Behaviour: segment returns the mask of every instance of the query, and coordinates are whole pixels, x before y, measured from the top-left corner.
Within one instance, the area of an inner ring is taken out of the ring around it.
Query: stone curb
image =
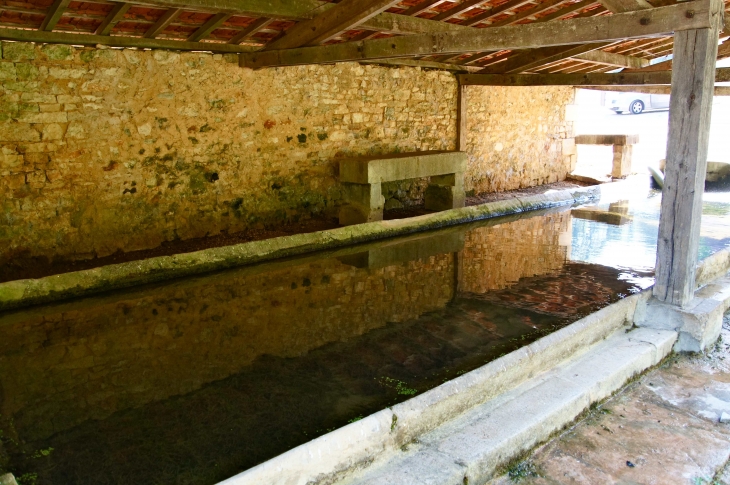
[[[481,205],[449,210],[406,219],[372,222],[311,233],[287,236],[185,253],[111,265],[36,279],[27,279],[0,283],[0,311],[75,297],[83,296],[181,277],[194,275],[306,253],[337,248],[370,241],[406,235],[511,214],[577,203],[584,203],[599,199],[603,188],[596,186],[554,192],[487,203]]]

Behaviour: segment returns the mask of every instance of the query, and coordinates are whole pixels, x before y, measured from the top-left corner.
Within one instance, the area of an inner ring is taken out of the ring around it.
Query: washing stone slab
[[[393,452],[389,460],[380,462],[338,483],[345,485],[408,485],[425,484],[456,485],[483,483],[492,477],[499,467],[544,441],[570,423],[592,404],[606,398],[619,389],[632,377],[657,364],[670,353],[678,332],[663,330],[622,328],[577,358],[569,360],[501,395],[468,411],[426,434],[402,451]]]

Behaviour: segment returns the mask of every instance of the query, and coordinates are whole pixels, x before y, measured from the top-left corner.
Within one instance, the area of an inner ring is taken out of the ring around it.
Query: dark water
[[[425,391],[511,351],[651,284],[659,197],[637,201],[515,216],[418,236],[229,271],[212,275],[0,315],[0,467],[14,472],[24,484],[214,484],[326,432]],[[701,254],[708,254],[728,245],[722,222],[703,233]],[[730,205],[711,206],[709,217],[722,217]]]

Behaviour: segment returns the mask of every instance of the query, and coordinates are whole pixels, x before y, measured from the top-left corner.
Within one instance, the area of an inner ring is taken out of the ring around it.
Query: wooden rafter
[[[274,19],[264,17],[256,20],[248,26],[238,33],[232,38],[227,42],[230,44],[235,44],[237,45],[241,43],[269,25]]]
[[[649,65],[649,60],[642,58],[607,52],[599,50],[596,50],[575,56],[572,58],[584,61],[618,67],[625,67],[634,69],[638,69]]]
[[[345,31],[356,27],[365,21],[379,14],[399,2],[399,0],[343,0],[334,7],[310,20],[299,22],[287,31],[285,35],[267,44],[264,50],[289,49],[305,46],[318,45],[331,39]]]
[[[144,38],[153,39],[167,28],[183,10],[180,8],[171,8],[164,12],[163,14],[143,35]]]
[[[711,23],[710,7],[721,0],[697,0],[689,5],[681,4],[644,11],[568,20],[555,23],[539,23],[455,32],[388,38],[320,46],[268,51],[241,55],[241,66],[256,68],[264,67],[421,56],[437,54],[456,54],[491,50],[524,49],[580,43],[580,42],[597,43],[627,39],[664,35],[679,30],[703,28]]]
[[[648,9],[653,8],[651,4],[645,0],[600,0],[600,3],[609,10],[614,13],[621,13],[638,10]]]
[[[187,38],[187,42],[197,42],[205,38],[218,28],[231,17],[231,14],[225,13],[217,13]]]
[[[411,16],[416,16],[447,1],[448,0],[426,0],[422,2],[411,7],[403,12],[402,11],[402,15]]]
[[[124,16],[131,7],[131,4],[118,2],[114,6],[111,11],[101,23],[94,33],[97,35],[109,35],[111,31]]]
[[[39,29],[39,30],[44,31],[52,31],[61,18],[62,15],[68,6],[71,0],[55,0],[46,13],[46,16],[43,21]]]
[[[458,15],[482,4],[486,3],[487,0],[466,0],[453,7],[435,16],[432,20],[439,21],[443,21],[448,20]]]

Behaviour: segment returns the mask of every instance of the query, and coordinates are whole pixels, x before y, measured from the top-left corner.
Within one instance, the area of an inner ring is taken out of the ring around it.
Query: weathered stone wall
[[[571,87],[500,87],[468,86],[465,91],[468,103],[467,126],[467,146],[469,171],[466,176],[465,188],[479,193],[504,191],[564,180],[567,174],[574,168],[576,161],[573,126],[566,109],[574,100],[575,89]]]
[[[250,70],[237,67],[235,56],[122,49],[99,49],[3,42],[0,75],[0,263],[16,255],[84,258],[158,246],[163,242],[336,214],[341,198],[336,161],[343,156],[455,148],[456,82],[451,73],[410,68],[391,68],[353,64]],[[565,159],[559,141],[571,131],[562,116],[571,91],[561,88],[528,90],[473,87],[471,91],[469,163],[466,190],[504,190],[563,178]],[[386,197],[406,203],[421,200],[423,180],[383,187]]]

